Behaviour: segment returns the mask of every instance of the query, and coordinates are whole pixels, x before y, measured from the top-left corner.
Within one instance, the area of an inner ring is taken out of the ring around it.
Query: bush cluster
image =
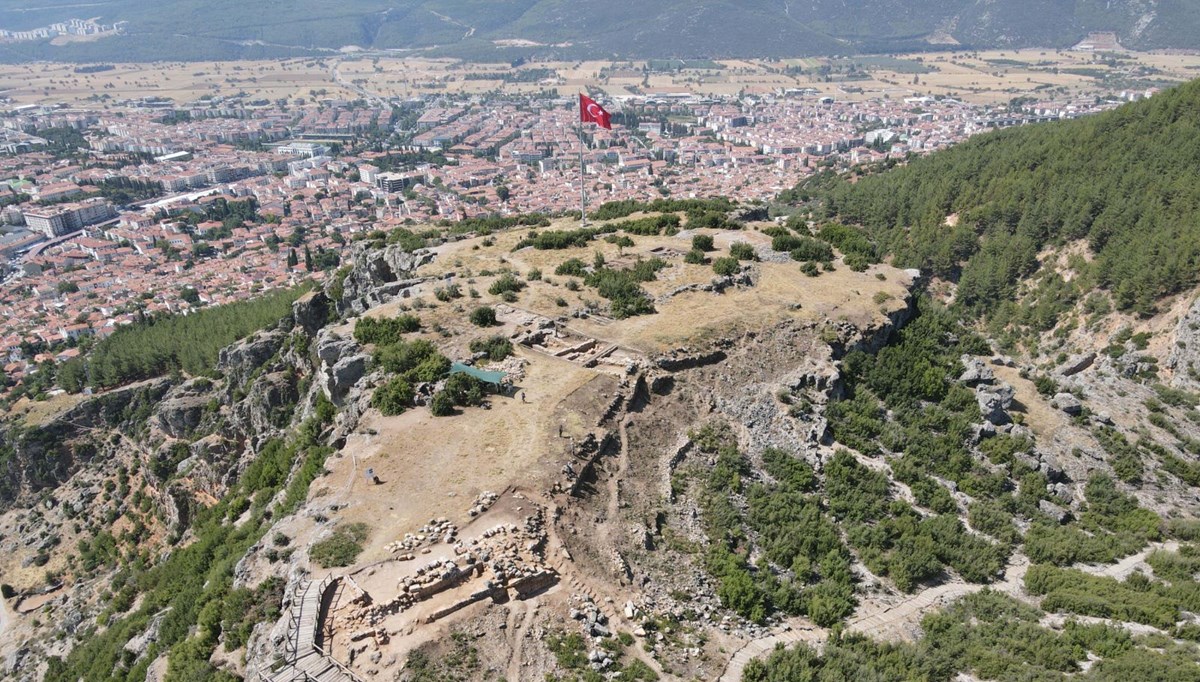
[[[472,340],[469,345],[470,350],[474,353],[486,353],[489,360],[495,361],[499,361],[504,359],[513,353],[513,346],[510,340],[505,337],[498,335],[493,335],[489,337]]]
[[[352,565],[363,548],[362,544],[368,536],[368,526],[364,523],[351,523],[337,526],[330,537],[312,544],[309,554],[311,559],[323,568],[343,567]]]
[[[385,345],[395,343],[402,340],[404,334],[420,331],[421,323],[417,316],[410,314],[402,314],[395,317],[388,318],[360,317],[356,322],[353,334],[356,341],[363,344]]]

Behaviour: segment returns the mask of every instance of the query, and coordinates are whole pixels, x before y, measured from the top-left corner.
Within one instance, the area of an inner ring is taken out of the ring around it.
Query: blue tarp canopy
[[[456,362],[451,365],[450,374],[465,373],[486,383],[500,386],[504,380],[505,376],[504,372],[494,371],[487,371],[483,370]]]

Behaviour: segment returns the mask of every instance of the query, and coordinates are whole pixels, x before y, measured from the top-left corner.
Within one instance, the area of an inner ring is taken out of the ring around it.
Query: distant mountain
[[[532,55],[551,57],[759,57],[812,55],[912,49],[934,42],[956,42],[971,47],[1070,46],[1093,31],[1112,31],[1129,48],[1200,48],[1200,8],[1195,0],[761,0],[409,0],[262,0],[254,3],[241,0],[120,0],[85,6],[74,0],[25,0],[32,8],[0,8],[0,29],[26,30],[74,18],[96,16],[103,22],[129,21],[125,36],[53,46],[49,40],[0,44],[0,59],[129,60],[235,58],[313,54],[353,45],[366,48],[419,49],[476,58]],[[522,41],[521,47],[498,46],[496,41]]]

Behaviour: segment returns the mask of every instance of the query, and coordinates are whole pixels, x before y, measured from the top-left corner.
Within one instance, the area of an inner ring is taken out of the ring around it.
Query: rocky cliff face
[[[316,351],[316,338],[330,318],[334,305],[321,291],[298,299],[289,318],[222,350],[212,376],[147,381],[88,397],[71,409],[39,426],[7,424],[0,428],[0,443],[4,448],[0,473],[0,550],[11,559],[0,572],[24,596],[46,588],[37,578],[43,571],[18,579],[14,571],[42,567],[47,575],[69,569],[56,555],[59,545],[90,541],[97,532],[120,538],[132,528],[140,534],[141,549],[156,552],[166,543],[189,537],[193,511],[223,498],[268,439],[287,436],[310,411],[314,392],[348,393],[366,365],[364,356],[345,351],[360,360],[358,377],[335,371],[332,387],[316,379],[318,371],[330,372],[329,359],[335,367],[340,357]],[[56,624],[91,621],[106,602],[96,600],[96,592],[108,583],[102,573],[97,580],[84,580],[54,597]],[[5,660],[0,676],[9,679],[38,679],[48,650],[25,645]],[[129,646],[134,653],[145,651],[154,638],[153,626]],[[60,654],[68,642],[53,645]]]
[[[95,435],[108,429],[133,429],[167,393],[170,384],[165,380],[153,380],[132,385],[90,398],[44,424],[31,426],[11,423],[0,425],[0,448],[8,449],[8,456],[0,459],[0,511],[13,506],[25,506],[31,502],[31,496],[41,491],[57,487],[93,459],[105,459],[111,452],[114,445]]]
[[[145,381],[92,396],[46,423],[33,426],[10,422],[0,426],[0,445],[5,456],[0,459],[0,511],[33,506],[39,497],[47,498],[47,511],[35,526],[44,530],[60,525],[102,493],[101,487],[122,472],[140,471],[167,527],[179,532],[188,524],[188,507],[198,493],[219,500],[264,441],[289,429],[302,391],[311,389],[317,358],[307,352],[314,331],[327,319],[330,301],[318,292],[297,303],[292,316],[277,325],[221,350],[215,378],[199,377],[175,383],[168,378]]]
[[[392,299],[421,280],[412,280],[412,274],[417,268],[433,259],[434,254],[425,248],[410,253],[398,245],[388,245],[378,249],[369,244],[358,244],[349,257],[349,270],[341,284],[341,294],[336,301],[338,311],[360,313],[374,306]]]

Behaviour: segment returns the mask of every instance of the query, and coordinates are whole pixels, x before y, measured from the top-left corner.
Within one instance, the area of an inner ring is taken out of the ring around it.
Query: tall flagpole
[[[583,152],[584,144],[584,139],[582,133],[582,101],[580,102],[581,112],[580,120],[578,124],[579,152],[580,186],[581,227],[587,225],[586,213],[586,196],[585,187],[584,156]]]

